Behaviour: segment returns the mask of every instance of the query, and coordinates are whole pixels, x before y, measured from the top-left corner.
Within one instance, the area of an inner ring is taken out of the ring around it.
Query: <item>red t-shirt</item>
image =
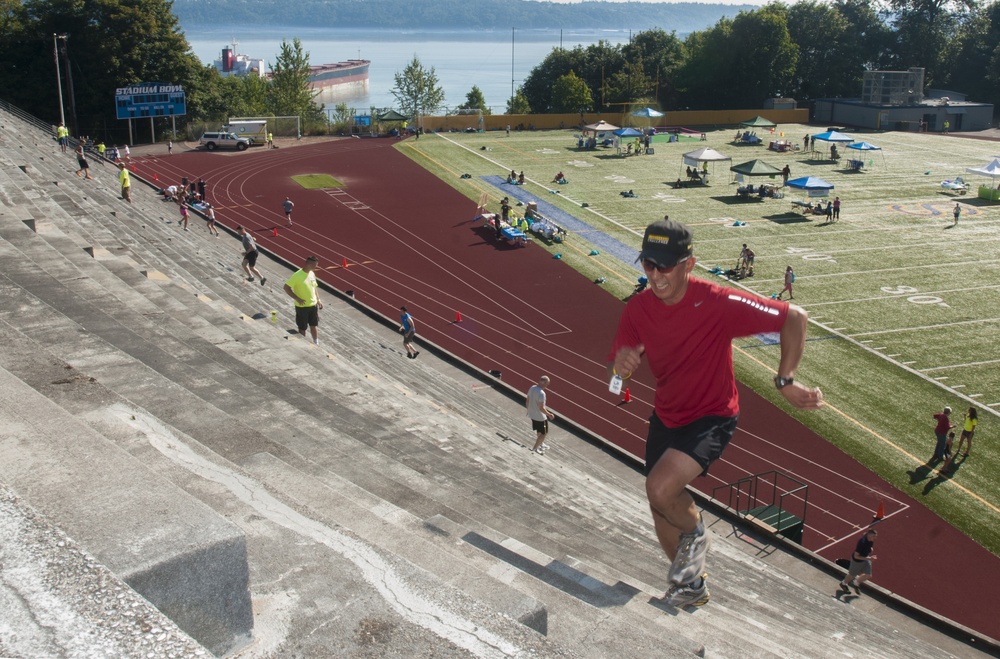
[[[657,415],[667,427],[680,427],[705,416],[735,416],[739,409],[732,359],[732,342],[734,338],[769,332],[778,332],[784,324],[788,309],[788,302],[767,298],[691,277],[683,300],[673,305],[665,305],[648,290],[634,297],[625,307],[608,361],[612,362],[620,347],[645,345],[644,355],[656,380],[655,409]]]

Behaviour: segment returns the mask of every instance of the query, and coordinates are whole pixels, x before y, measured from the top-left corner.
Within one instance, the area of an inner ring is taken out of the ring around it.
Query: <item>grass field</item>
[[[899,133],[847,133],[882,147],[882,152],[864,152],[865,170],[859,173],[804,152],[778,154],[759,147],[731,145],[734,129],[707,132],[707,142],[655,143],[655,154],[621,158],[612,149],[578,150],[573,131],[468,134],[448,133],[405,141],[399,148],[474,201],[486,192],[495,211],[502,193],[479,178],[524,170],[527,190],[638,250],[644,226],[666,214],[693,227],[701,277],[712,278],[711,267],[732,268],[744,242],[757,252],[755,276],[733,284],[767,296],[780,291],[786,265],[796,271],[795,300],[811,313],[810,342],[796,379],[821,387],[829,404],[824,412],[797,415],[800,420],[898,488],[925,504],[994,553],[1000,553],[1000,451],[997,440],[1000,410],[1000,205],[976,199],[976,187],[991,180],[964,173],[967,167],[982,166],[1000,151],[999,143],[934,135]],[[792,211],[791,201],[805,199],[804,194],[785,188],[785,199],[738,200],[728,166],[758,158],[780,168],[789,163],[793,178],[812,175],[834,184],[843,204],[839,223]],[[947,479],[921,467],[934,451],[933,414],[950,405],[958,426],[967,407],[976,406],[980,420],[972,455]],[[536,240],[537,247],[562,253],[562,261],[592,279],[606,277],[606,292],[624,299],[640,274],[634,265],[603,254],[592,256],[587,232],[578,232],[556,247]],[[738,377],[773,402],[779,398],[771,383],[778,347],[745,348],[737,341],[736,360]],[[714,165],[710,186],[675,189],[668,184],[685,175],[681,154],[708,145],[734,160]],[[973,184],[969,194],[956,197],[940,188],[940,181],[958,176]],[[803,136],[825,129],[787,124],[778,129],[801,146]],[[955,201],[963,205],[960,225],[951,227]],[[571,183],[559,186],[550,182],[560,169]],[[638,198],[622,198],[623,190],[632,190]]]

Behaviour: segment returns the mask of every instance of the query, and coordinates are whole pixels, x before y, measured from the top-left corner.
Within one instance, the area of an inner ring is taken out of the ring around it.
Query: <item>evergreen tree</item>
[[[457,109],[470,109],[481,110],[484,115],[491,114],[491,110],[487,107],[485,99],[482,92],[478,86],[474,85],[466,97],[466,101],[458,106]]]
[[[310,70],[309,54],[303,51],[301,42],[296,36],[291,44],[283,39],[280,52],[271,68],[272,76],[268,89],[268,104],[272,113],[277,116],[300,116],[306,123],[326,121],[323,106],[315,104],[313,100],[317,93],[309,86],[308,79]]]
[[[523,91],[520,89],[514,94],[516,95],[507,101],[506,114],[530,114],[532,111],[528,100]]]

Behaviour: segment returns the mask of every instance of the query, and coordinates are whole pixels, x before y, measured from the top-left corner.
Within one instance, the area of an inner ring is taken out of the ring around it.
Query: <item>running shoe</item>
[[[694,581],[704,570],[706,556],[709,546],[709,540],[703,525],[699,524],[702,528],[702,532],[698,535],[697,530],[693,533],[680,535],[680,540],[676,555],[669,571],[669,580],[675,584],[688,584]]]
[[[693,584],[677,585],[673,585],[666,595],[666,603],[676,608],[681,608],[687,606],[692,606],[699,607],[707,603],[710,598],[710,594],[707,584],[707,573],[703,573],[700,578],[701,583],[697,588]]]

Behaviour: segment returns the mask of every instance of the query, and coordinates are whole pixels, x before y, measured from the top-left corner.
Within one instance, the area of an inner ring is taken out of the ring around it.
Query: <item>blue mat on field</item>
[[[524,186],[508,184],[504,177],[491,175],[481,177],[482,180],[497,188],[502,194],[525,204],[535,202],[540,213],[562,228],[575,233],[581,234],[601,252],[611,255],[641,272],[641,268],[635,263],[638,253],[637,248],[626,245],[539,197],[527,191]]]

